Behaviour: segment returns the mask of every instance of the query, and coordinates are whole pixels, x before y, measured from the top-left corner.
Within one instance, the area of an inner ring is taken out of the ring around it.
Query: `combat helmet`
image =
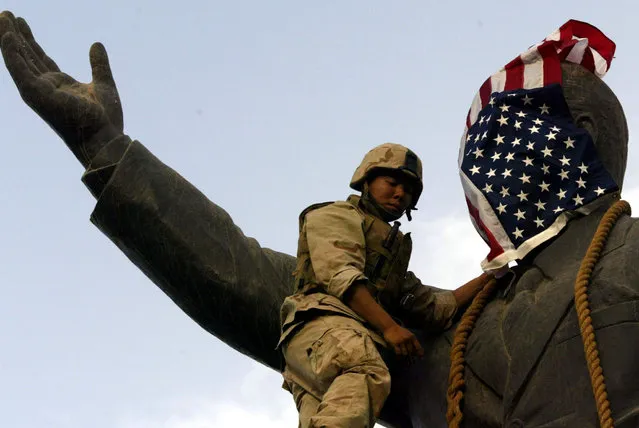
[[[413,179],[414,184],[414,188],[411,205],[408,210],[414,209],[423,189],[422,172],[422,165],[421,161],[413,151],[399,144],[391,143],[385,143],[370,150],[364,157],[361,163],[354,173],[350,183],[350,187],[358,191],[363,191],[365,182],[373,174],[377,172],[381,169],[401,171]]]

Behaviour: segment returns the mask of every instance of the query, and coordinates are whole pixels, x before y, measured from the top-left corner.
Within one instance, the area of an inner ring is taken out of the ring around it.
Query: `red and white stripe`
[[[533,89],[562,81],[560,63],[563,61],[576,63],[581,65],[601,78],[605,75],[609,68],[615,52],[615,44],[594,26],[580,21],[570,20],[552,33],[541,42],[531,47],[485,81],[473,101],[467,118],[466,129],[470,128],[477,119],[478,114],[486,105],[489,101],[491,93],[517,89]]]

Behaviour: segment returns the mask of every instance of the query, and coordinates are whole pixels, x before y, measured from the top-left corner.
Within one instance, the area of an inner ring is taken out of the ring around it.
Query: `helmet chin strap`
[[[376,212],[384,221],[389,222],[394,221],[398,219],[405,213],[409,221],[411,220],[410,209],[408,209],[398,215],[391,212],[382,207],[370,194],[368,184],[366,181],[363,186],[361,197],[362,200],[373,208]]]

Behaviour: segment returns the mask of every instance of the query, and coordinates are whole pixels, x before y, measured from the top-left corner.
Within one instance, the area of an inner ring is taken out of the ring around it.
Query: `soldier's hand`
[[[91,46],[89,56],[92,73],[92,82],[88,84],[81,83],[61,71],[56,64],[43,50],[35,40],[29,27],[24,19],[14,17],[11,12],[5,11],[0,14],[0,44],[5,63],[15,83],[22,98],[64,141],[81,163],[86,167],[94,156],[107,142],[123,133],[123,116],[119,97],[110,68],[106,50],[102,44],[96,43]]]
[[[494,277],[492,273],[482,273],[482,274],[466,283],[462,286],[452,291],[457,303],[458,307],[464,307],[470,304],[476,295],[485,287],[488,282],[492,281]]]
[[[394,350],[397,355],[406,356],[418,356],[420,357],[424,355],[424,351],[415,335],[407,329],[397,324],[396,324],[383,331],[383,336],[386,341]]]

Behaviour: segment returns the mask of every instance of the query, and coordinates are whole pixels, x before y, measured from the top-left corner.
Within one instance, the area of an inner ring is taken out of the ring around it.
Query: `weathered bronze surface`
[[[104,47],[95,43],[89,52],[94,82],[83,85],[61,71],[36,43],[25,21],[5,11],[0,17],[1,46],[6,65],[24,101],[54,129],[87,170],[82,180],[98,200],[91,219],[140,269],[198,324],[236,349],[277,370],[281,359],[274,349],[279,333],[278,309],[284,297],[290,291],[295,258],[262,247],[253,239],[246,237],[222,208],[216,205],[174,171],[157,159],[140,143],[122,134],[122,111]],[[577,269],[599,221],[612,199],[592,215],[572,220],[562,234],[531,254],[501,281],[499,293],[487,306],[468,342],[466,377],[465,427],[597,427],[597,415],[572,298]],[[639,426],[639,341],[639,238],[636,220],[624,216],[612,232],[603,257],[595,269],[590,290],[592,314],[613,414],[618,427]],[[382,418],[390,425],[422,427],[445,427],[445,399],[452,332],[438,337],[423,337],[426,358],[410,366],[396,366],[392,392]],[[564,65],[564,92],[576,122],[591,133],[605,165],[621,187],[625,169],[628,138],[625,117],[616,97],[602,81],[577,66]]]

